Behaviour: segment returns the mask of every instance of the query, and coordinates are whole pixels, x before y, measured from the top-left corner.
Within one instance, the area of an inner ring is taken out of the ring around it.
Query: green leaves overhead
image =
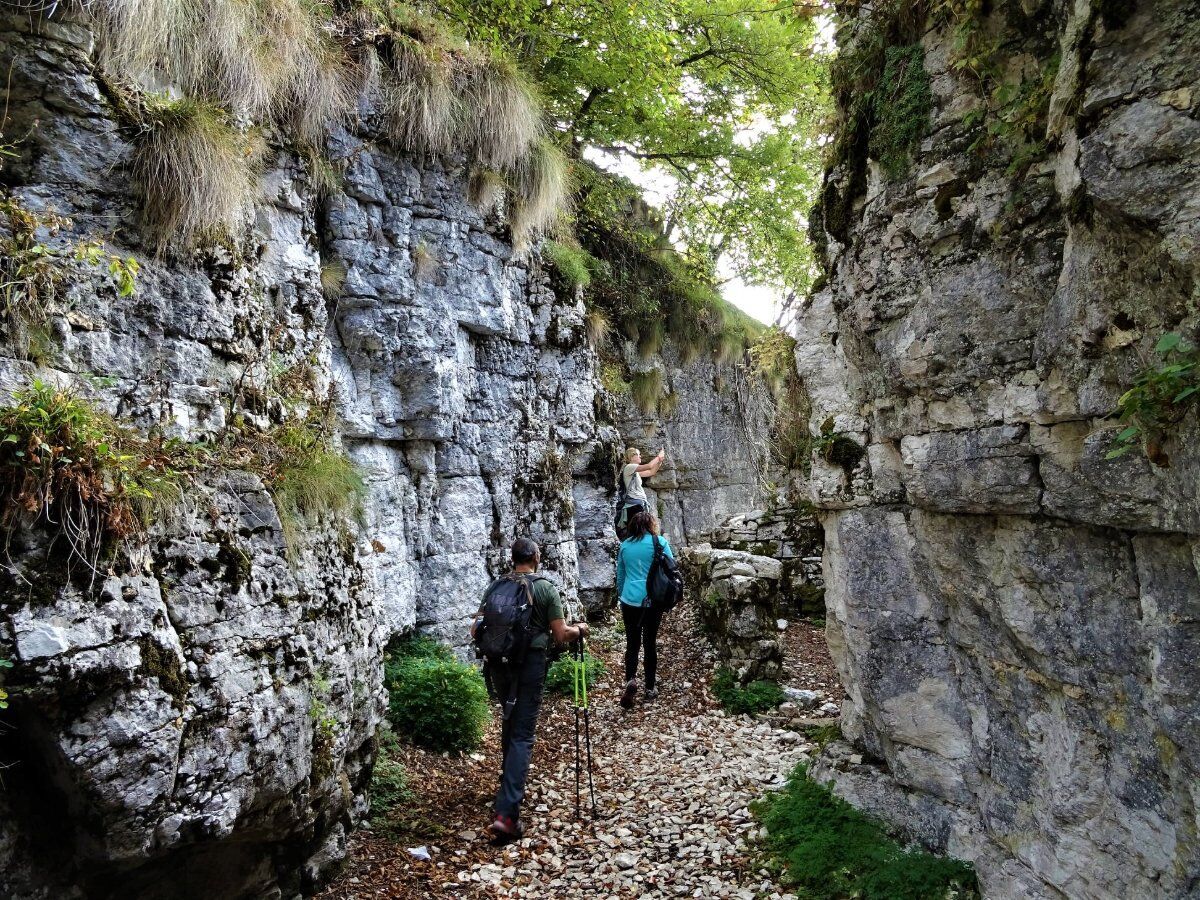
[[[435,13],[449,16],[470,40],[515,54],[520,65],[534,76],[553,125],[570,136],[578,153],[590,148],[667,171],[674,183],[663,213],[675,237],[714,259],[723,254],[743,276],[803,288],[810,278],[811,264],[802,223],[818,180],[820,153],[816,136],[826,108],[827,82],[824,59],[814,54],[816,4],[742,0],[639,0],[635,2],[512,0],[444,0]]]

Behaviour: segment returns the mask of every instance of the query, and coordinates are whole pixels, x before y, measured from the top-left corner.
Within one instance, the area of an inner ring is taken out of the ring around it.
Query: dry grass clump
[[[148,72],[179,86],[185,93],[257,121],[274,121],[289,129],[301,140],[317,143],[331,124],[350,115],[356,98],[356,67],[303,0],[90,0],[83,8],[96,29],[100,59],[105,70],[122,81],[136,80]]]
[[[612,325],[610,320],[602,311],[595,309],[589,309],[585,315],[585,323],[588,339],[591,346],[598,349],[608,345],[612,331]]]
[[[514,242],[519,245],[527,244],[534,235],[549,231],[566,205],[566,199],[570,193],[570,165],[565,153],[546,135],[537,140],[513,172],[511,183],[513,194],[511,219]]]
[[[656,367],[644,372],[633,373],[630,383],[630,390],[635,403],[641,411],[647,415],[652,415],[656,414],[663,392],[664,383],[662,370]]]
[[[341,260],[333,260],[322,265],[320,269],[320,282],[323,295],[326,299],[333,300],[340,298],[343,293],[348,273],[346,265]]]
[[[514,241],[520,245],[555,223],[569,189],[567,159],[546,134],[538,98],[528,79],[510,61],[486,56],[413,17],[400,21],[402,10],[365,7],[337,13],[316,0],[83,0],[83,8],[97,32],[100,64],[114,82],[134,85],[145,78],[178,86],[196,108],[227,110],[227,122],[275,124],[302,146],[321,147],[331,127],[350,118],[369,85],[381,109],[383,134],[393,145],[417,155],[440,156],[461,152],[480,169],[498,174],[474,179],[473,201],[488,210],[501,204],[496,182],[502,177],[508,189]],[[223,139],[213,117],[175,117],[168,129],[155,120],[140,148],[137,166],[147,186],[165,185],[168,195],[158,199],[148,192],[147,220],[169,233],[198,236],[206,223],[231,219],[212,186],[220,180],[240,190],[247,184],[245,175],[231,176],[230,154],[219,152]],[[191,192],[171,176],[198,173],[200,184]],[[200,173],[194,166],[207,158],[217,168]],[[178,164],[167,156],[180,149],[185,156]],[[196,202],[197,210],[185,210],[184,201]]]
[[[649,360],[660,352],[663,346],[665,338],[665,329],[662,319],[656,319],[651,321],[640,324],[637,342],[637,349],[639,357],[644,361]]]
[[[232,126],[221,109],[191,100],[151,103],[146,109],[146,128],[137,141],[132,163],[134,174],[144,193],[144,214],[160,253],[177,237],[186,246],[228,229],[240,220],[255,195],[258,165],[263,147],[261,139],[255,132],[244,132]]]
[[[454,83],[455,57],[446,50],[400,35],[391,41],[387,60],[389,72],[382,82],[380,91],[387,137],[397,146],[415,154],[438,155],[447,154],[454,149],[458,135],[458,99]]]
[[[493,170],[477,167],[472,169],[468,183],[468,200],[481,213],[488,214],[497,208],[503,201],[506,187],[503,176]]]
[[[462,125],[464,144],[479,163],[488,168],[499,170],[514,170],[531,150],[534,143],[542,133],[542,119],[540,103],[528,79],[510,61],[486,58],[470,66],[462,96]]]

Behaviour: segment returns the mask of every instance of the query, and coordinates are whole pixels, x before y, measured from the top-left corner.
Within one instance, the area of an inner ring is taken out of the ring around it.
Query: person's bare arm
[[[637,472],[640,475],[653,476],[658,472],[665,458],[665,451],[661,450],[659,452],[650,463],[639,465]]]
[[[560,618],[550,622],[550,627],[554,640],[560,644],[566,644],[574,641],[582,637],[587,637],[590,629],[586,623],[579,623],[575,625],[567,625],[564,619]]]

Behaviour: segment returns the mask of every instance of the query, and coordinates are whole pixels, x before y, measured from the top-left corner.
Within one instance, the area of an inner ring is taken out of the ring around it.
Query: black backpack
[[[666,613],[673,608],[683,599],[683,580],[676,560],[666,554],[657,535],[651,535],[654,543],[654,556],[647,577],[647,592],[646,607]]]
[[[511,574],[498,579],[488,588],[483,601],[483,616],[476,627],[474,637],[477,655],[494,665],[515,666],[523,660],[533,636],[531,621],[534,601],[532,585],[535,581],[543,580],[540,576],[524,574],[520,575]]]

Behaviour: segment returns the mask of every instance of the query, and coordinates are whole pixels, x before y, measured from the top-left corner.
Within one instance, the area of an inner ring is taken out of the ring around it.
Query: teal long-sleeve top
[[[646,533],[640,540],[626,540],[621,543],[617,559],[616,584],[618,595],[621,602],[636,607],[641,607],[647,596],[647,579],[654,556],[654,548],[652,536]],[[673,553],[665,537],[659,537],[665,555],[673,559]]]

